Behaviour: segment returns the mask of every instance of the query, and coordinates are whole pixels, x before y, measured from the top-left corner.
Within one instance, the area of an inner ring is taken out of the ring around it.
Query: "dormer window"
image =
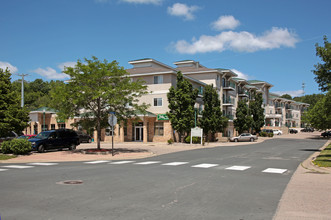
[[[154,76],[154,84],[162,84],[163,82],[163,76],[161,75],[157,75],[159,76]]]

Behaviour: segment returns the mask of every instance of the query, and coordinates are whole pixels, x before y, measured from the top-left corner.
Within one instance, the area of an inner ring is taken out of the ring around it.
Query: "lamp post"
[[[45,129],[45,107],[43,110],[43,126],[42,131],[46,130]]]
[[[21,88],[21,106],[23,109],[24,105],[24,77],[29,75],[27,74],[17,74],[17,75],[22,77]]]

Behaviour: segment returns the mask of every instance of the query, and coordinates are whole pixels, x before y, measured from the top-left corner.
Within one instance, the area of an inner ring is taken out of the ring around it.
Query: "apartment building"
[[[244,99],[249,102],[254,99],[254,94],[261,93],[263,98],[263,106],[265,110],[265,124],[264,128],[281,129],[286,133],[289,127],[294,128],[298,128],[302,127],[301,118],[302,113],[308,109],[308,104],[282,98],[275,94],[269,92],[273,85],[267,82],[258,80],[247,80],[240,78],[231,70],[219,68],[208,68],[193,60],[186,60],[174,62],[175,68],[151,58],[146,58],[137,60],[129,61],[132,66],[132,68],[126,70],[133,81],[142,80],[146,82],[148,93],[140,98],[139,102],[150,104],[146,115],[136,111],[137,117],[129,121],[125,124],[116,125],[113,130],[109,127],[102,130],[102,141],[111,141],[112,135],[114,135],[114,142],[134,141],[141,142],[164,142],[173,137],[174,133],[172,129],[171,124],[166,114],[169,111],[167,95],[171,86],[176,87],[177,72],[181,71],[183,75],[193,86],[199,90],[199,94],[194,107],[201,112],[204,107],[202,98],[204,87],[211,83],[219,95],[223,115],[229,119],[228,126],[222,134],[217,134],[218,138],[225,137],[231,137],[237,134],[233,124],[235,118],[237,105],[238,101]],[[30,112],[31,121],[29,134],[38,133],[43,130],[62,128],[73,128],[73,124],[79,120],[79,117],[61,122],[56,120],[56,111],[49,109],[40,109]],[[93,136],[96,137],[96,131]]]

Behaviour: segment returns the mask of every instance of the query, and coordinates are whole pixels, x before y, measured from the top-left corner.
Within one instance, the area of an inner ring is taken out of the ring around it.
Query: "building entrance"
[[[135,136],[135,141],[143,141],[143,126],[135,126],[135,131],[134,138]]]

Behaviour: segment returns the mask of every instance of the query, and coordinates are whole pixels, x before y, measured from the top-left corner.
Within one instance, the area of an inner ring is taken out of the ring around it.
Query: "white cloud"
[[[0,61],[0,68],[3,68],[1,69],[6,70],[7,66],[11,74],[13,74],[17,72],[18,70],[18,68],[14,66],[7,62]]]
[[[211,24],[213,29],[220,31],[223,30],[228,29],[232,30],[236,28],[236,27],[240,25],[240,22],[233,17],[234,16],[229,15],[227,16],[220,16],[217,21],[216,21]]]
[[[273,49],[283,47],[295,47],[295,45],[298,41],[297,35],[286,28],[281,28],[273,27],[271,30],[267,31],[260,36],[257,36],[251,33],[245,31],[239,32],[235,32],[231,31],[223,32],[215,36],[202,35],[197,41],[194,37],[192,40],[192,44],[184,40],[180,40],[172,44],[179,53],[187,54],[191,54],[211,52],[221,52],[225,50],[230,50],[242,52],[253,52],[261,50]]]
[[[122,0],[120,1],[129,3],[142,4],[153,4],[157,5],[162,3],[163,0]]]
[[[67,62],[61,63],[58,65],[59,70],[60,68],[62,72],[64,69],[64,67],[76,67],[74,66],[78,63],[74,62],[69,62],[71,61]]]
[[[304,92],[302,89],[301,90],[291,91],[277,91],[273,92],[275,91],[271,92],[277,94],[281,96],[281,95],[288,94],[292,96],[292,98],[295,97],[302,96]]]
[[[45,69],[39,68],[31,72],[34,72],[42,76],[47,78],[48,79],[63,80],[69,78],[69,76],[68,75],[63,73],[59,73],[54,69],[50,67],[48,67]]]
[[[175,16],[184,17],[185,20],[193,20],[195,16],[192,14],[200,8],[197,6],[187,6],[186,4],[178,3],[174,3],[172,7],[168,7],[168,14]]]
[[[241,72],[235,69],[232,69],[230,70],[238,75],[238,78],[241,78],[247,80],[250,78],[248,75]]]

